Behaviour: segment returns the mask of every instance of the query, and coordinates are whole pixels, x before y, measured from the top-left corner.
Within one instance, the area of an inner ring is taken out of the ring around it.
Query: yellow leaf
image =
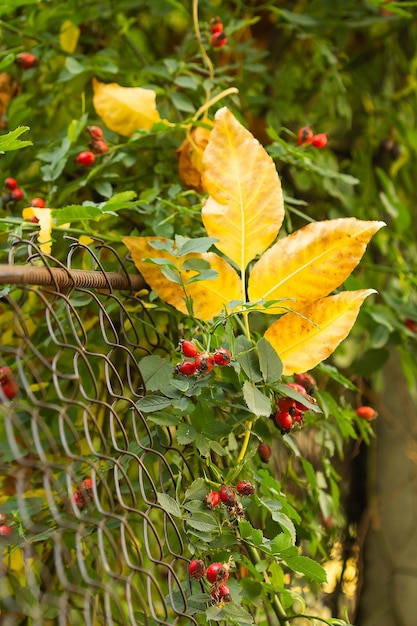
[[[179,258],[174,257],[164,250],[158,250],[149,246],[149,241],[165,239],[151,237],[125,237],[123,241],[129,250],[136,266],[149,286],[155,291],[160,298],[187,315],[187,308],[185,302],[185,295],[182,286],[169,280],[163,275],[159,266],[142,260],[146,258],[162,258],[170,260],[180,269],[186,259],[199,258],[208,261],[212,269],[218,272],[217,279],[199,281],[186,285],[187,294],[193,301],[193,309],[195,317],[205,320],[209,320],[221,313],[231,300],[242,300],[241,282],[237,273],[223,258],[213,253],[189,254]],[[187,270],[182,270],[183,281],[187,281],[198,272]]]
[[[116,83],[104,84],[93,78],[93,88],[94,92],[93,103],[96,111],[108,128],[125,136],[130,136],[138,129],[143,129],[148,130],[152,128],[153,124],[160,121],[160,117],[156,107],[156,95],[154,91],[149,89],[123,87]]]
[[[274,163],[259,142],[234,117],[225,106],[216,113],[214,127],[203,157],[203,186],[210,195],[203,208],[202,214],[203,222],[209,236],[217,238],[216,247],[232,260],[242,272],[251,260],[266,249],[275,239],[282,223],[284,212],[281,185]]]
[[[209,140],[211,131],[205,128],[197,127],[190,132],[190,138],[185,139],[176,151],[178,162],[179,175],[183,184],[189,188],[202,192],[203,191],[201,178],[203,154]]]
[[[294,301],[285,301],[283,305],[297,310],[306,303],[315,301],[326,296],[343,283],[359,262],[371,237],[385,224],[380,221],[364,221],[353,218],[342,218],[309,224],[292,234],[277,241],[254,265],[249,278],[248,289],[249,299],[254,302],[259,300],[294,299]],[[277,313],[277,307],[266,308],[264,312]]]
[[[74,52],[77,46],[80,34],[80,30],[73,22],[69,20],[65,20],[62,24],[60,29],[59,40],[60,46],[62,50],[70,54]]]
[[[361,305],[365,298],[376,291],[372,289],[348,291],[324,298],[303,307],[296,313],[286,313],[265,332],[264,336],[275,349],[283,363],[283,374],[288,375],[308,371],[327,358],[349,333],[357,317]]]
[[[52,241],[51,237],[52,229],[52,209],[48,208],[42,208],[28,207],[22,210],[22,218],[29,220],[32,218],[37,218],[40,229],[38,235],[38,240],[40,251],[46,254],[50,254],[52,246]]]

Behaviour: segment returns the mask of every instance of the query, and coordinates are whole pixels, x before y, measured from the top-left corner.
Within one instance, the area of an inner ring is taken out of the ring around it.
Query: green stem
[[[193,0],[193,23],[196,36],[199,46],[202,55],[207,67],[209,71],[209,83],[212,83],[214,78],[214,68],[212,62],[208,56],[203,44],[200,31],[198,17],[198,0]],[[206,104],[210,99],[211,92],[209,88],[207,88],[206,93]]]
[[[291,618],[287,616],[285,610],[280,601],[278,594],[274,594],[273,598],[271,600],[271,606],[278,620],[278,624],[281,626],[285,626]],[[247,544],[247,547],[251,562],[255,565],[261,562],[261,558],[257,549],[253,546]],[[264,571],[263,575],[265,583],[271,585],[270,579],[266,571]]]

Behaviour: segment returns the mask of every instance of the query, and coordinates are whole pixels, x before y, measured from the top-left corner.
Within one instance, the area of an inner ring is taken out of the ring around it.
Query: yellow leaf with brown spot
[[[372,289],[347,291],[315,301],[299,309],[297,313],[287,313],[269,327],[264,336],[275,349],[283,363],[283,375],[289,375],[308,371],[329,357],[340,343],[349,333],[354,324],[362,304],[366,297],[376,292]]]
[[[52,209],[46,208],[26,207],[22,212],[22,217],[27,220],[30,220],[36,217],[39,228],[38,239],[40,251],[46,254],[50,254],[52,246]]]
[[[254,257],[263,252],[275,239],[281,226],[284,215],[283,199],[280,181],[273,161],[262,146],[247,129],[240,124],[228,109],[224,107],[216,112],[214,126],[203,157],[203,186],[210,195],[203,208],[202,213],[203,222],[209,236],[217,238],[216,247],[227,256],[243,271]]]
[[[150,130],[154,124],[160,121],[160,117],[156,107],[156,95],[153,90],[136,87],[124,87],[116,83],[104,84],[93,78],[93,88],[94,92],[93,103],[96,111],[108,128],[113,131],[129,137],[138,129]]]
[[[381,221],[365,221],[354,218],[341,218],[332,220],[311,223],[290,235],[279,240],[253,265],[248,284],[248,292],[250,301],[288,299],[283,305],[297,310],[308,302],[312,302],[326,296],[343,283],[360,261],[372,236],[385,224]],[[265,308],[265,312],[276,313],[280,307],[277,305],[270,308]]]
[[[171,281],[163,275],[159,266],[143,260],[145,258],[166,259],[175,264],[181,272],[184,283],[198,273],[190,270],[182,270],[182,265],[186,260],[197,258],[202,259],[210,263],[211,269],[217,271],[218,275],[214,280],[201,280],[186,285],[187,296],[193,300],[193,311],[196,318],[205,320],[209,320],[218,315],[224,310],[232,300],[242,300],[242,291],[240,279],[235,270],[221,257],[213,253],[189,254],[179,258],[172,255],[166,251],[152,248],[148,243],[153,240],[166,241],[162,238],[150,237],[126,237],[122,240],[129,250],[135,264],[149,286],[164,301],[183,313],[187,314],[184,289],[181,285]]]

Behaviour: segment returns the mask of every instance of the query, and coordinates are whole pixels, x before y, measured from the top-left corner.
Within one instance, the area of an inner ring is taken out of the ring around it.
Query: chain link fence
[[[119,258],[115,250],[99,241],[84,243],[64,238],[66,264],[42,252],[33,240],[15,239],[0,270],[0,310],[1,320],[0,371],[18,383],[17,394],[2,392],[0,407],[1,521],[12,529],[12,536],[0,538],[2,551],[0,585],[1,626],[20,624],[99,625],[170,625],[197,624],[187,612],[187,561],[182,527],[158,502],[158,493],[173,493],[182,479],[186,487],[193,479],[184,453],[174,447],[170,429],[146,420],[135,404],[146,392],[138,363],[143,356],[164,349],[164,340],[139,295],[144,283],[128,260]]]

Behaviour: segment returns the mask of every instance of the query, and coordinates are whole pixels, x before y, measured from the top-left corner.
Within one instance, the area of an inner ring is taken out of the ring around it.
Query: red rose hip
[[[209,509],[214,509],[220,502],[220,496],[218,492],[212,491],[207,494],[205,499],[207,505]]]
[[[271,449],[269,445],[265,443],[261,443],[258,447],[258,454],[262,462],[268,462],[268,461],[271,456]]]
[[[191,341],[183,339],[179,343],[179,347],[181,351],[184,356],[192,358],[197,356],[198,352],[197,346]]]
[[[377,416],[377,412],[373,408],[369,406],[364,405],[360,407],[356,410],[356,414],[362,419],[370,421],[371,420],[375,419]]]
[[[217,562],[210,565],[207,569],[206,574],[207,580],[211,583],[219,585],[227,580],[229,576],[228,566],[219,562]]]
[[[88,167],[94,164],[95,160],[95,156],[93,152],[89,151],[84,151],[80,153],[79,153],[75,160],[76,162],[84,167]]]
[[[196,580],[200,580],[204,575],[206,570],[204,562],[201,560],[197,559],[192,561],[191,561],[188,567],[189,572],[190,576]]]

